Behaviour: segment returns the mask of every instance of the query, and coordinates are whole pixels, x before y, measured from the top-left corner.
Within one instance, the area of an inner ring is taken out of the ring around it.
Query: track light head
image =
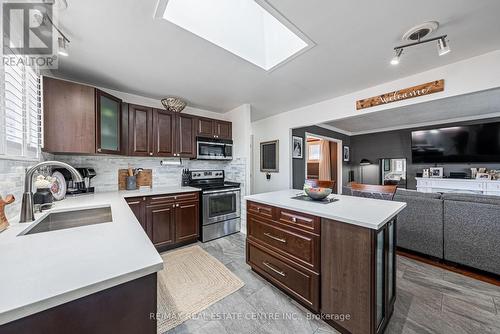
[[[402,47],[401,49],[397,49],[395,50],[395,54],[393,58],[391,59],[390,64],[395,66],[399,64],[400,62],[400,58],[403,51]]]
[[[439,56],[442,56],[451,52],[451,50],[448,43],[444,37],[439,39],[438,40],[438,52]]]
[[[58,40],[58,54],[62,56],[66,57],[70,54],[68,53],[67,40],[63,37],[59,37]]]

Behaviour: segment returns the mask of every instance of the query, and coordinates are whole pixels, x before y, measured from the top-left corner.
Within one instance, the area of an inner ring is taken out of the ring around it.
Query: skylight
[[[267,71],[272,69],[294,56],[312,47],[313,43],[302,34],[265,2],[260,0],[159,0],[156,16],[164,19],[262,68]]]

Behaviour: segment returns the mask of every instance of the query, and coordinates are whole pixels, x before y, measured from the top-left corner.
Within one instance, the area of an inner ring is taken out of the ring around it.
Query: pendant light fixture
[[[445,55],[451,51],[449,46],[448,43],[445,38],[440,38],[438,41],[438,52],[439,56],[441,56]]]
[[[398,65],[400,62],[400,58],[403,51],[403,49],[397,49],[396,51],[395,49],[395,54],[391,61],[390,60],[391,65]]]
[[[62,56],[66,57],[70,54],[68,52],[67,41],[69,44],[69,41],[64,37],[59,37],[58,40],[58,54]]]

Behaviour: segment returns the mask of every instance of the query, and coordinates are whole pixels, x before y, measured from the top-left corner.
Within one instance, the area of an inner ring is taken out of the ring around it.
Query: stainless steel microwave
[[[233,141],[231,140],[209,138],[201,137],[197,137],[197,159],[202,160],[232,160],[233,156]]]

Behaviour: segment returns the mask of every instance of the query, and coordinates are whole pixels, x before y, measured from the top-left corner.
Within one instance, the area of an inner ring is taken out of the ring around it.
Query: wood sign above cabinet
[[[440,92],[444,90],[444,80],[442,79],[436,81],[430,82],[416,86],[411,87],[376,96],[365,99],[359,100],[356,103],[356,109],[358,110],[395,102],[408,99]]]
[[[129,156],[173,157],[188,158],[196,158],[196,136],[225,139],[232,139],[232,123],[224,121],[196,116],[183,113],[175,113],[161,109],[125,103],[119,99],[94,87],[48,77],[43,77],[44,121],[44,145],[42,149],[46,152],[55,153],[88,154],[115,154]]]

